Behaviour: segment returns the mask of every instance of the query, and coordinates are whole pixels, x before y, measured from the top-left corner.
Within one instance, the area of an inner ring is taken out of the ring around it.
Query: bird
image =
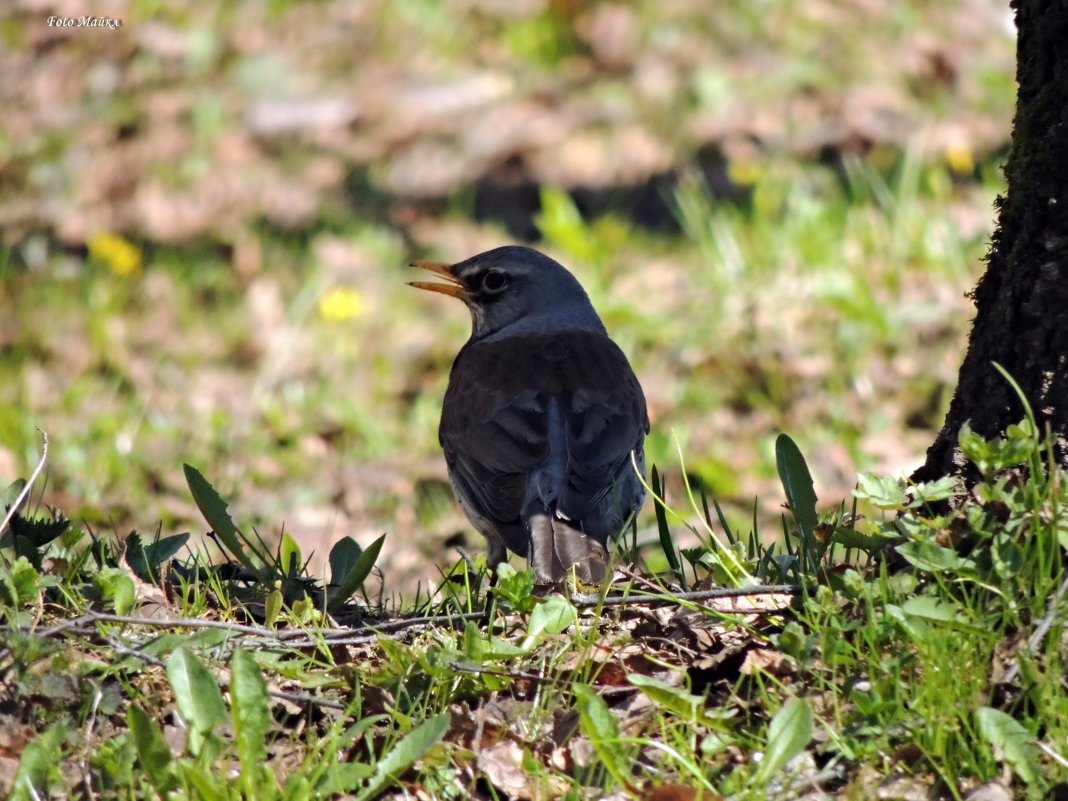
[[[444,281],[413,281],[410,286],[463,300],[470,312],[473,331],[452,363],[438,431],[453,492],[468,521],[487,539],[487,563],[493,576],[509,550],[526,559],[539,584],[559,585],[573,569],[578,582],[600,585],[606,577],[609,541],[617,537],[638,512],[644,500],[644,440],[650,426],[644,392],[624,353],[610,337],[580,283],[562,264],[532,248],[511,245],[493,249],[453,264],[436,261],[415,261],[410,265],[433,272]]]

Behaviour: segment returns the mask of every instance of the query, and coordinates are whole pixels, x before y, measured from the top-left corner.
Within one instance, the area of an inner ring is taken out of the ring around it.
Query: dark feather
[[[513,552],[529,555],[537,574],[558,581],[563,570],[576,563],[587,579],[598,572],[580,566],[593,560],[604,562],[605,545],[641,503],[644,493],[631,464],[631,451],[641,453],[648,422],[643,392],[622,351],[603,333],[585,330],[567,330],[469,342],[459,354],[452,368],[439,433],[454,488],[465,510],[483,534],[500,536]]]

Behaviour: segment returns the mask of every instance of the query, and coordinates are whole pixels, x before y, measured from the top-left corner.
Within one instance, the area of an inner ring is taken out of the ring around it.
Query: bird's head
[[[505,330],[509,333],[540,332],[572,328],[605,331],[584,290],[572,274],[556,261],[532,249],[518,246],[506,246],[485,252],[455,264],[419,260],[411,265],[434,272],[444,278],[445,282],[417,281],[409,285],[461,299],[470,309],[473,326],[472,339],[484,339]]]

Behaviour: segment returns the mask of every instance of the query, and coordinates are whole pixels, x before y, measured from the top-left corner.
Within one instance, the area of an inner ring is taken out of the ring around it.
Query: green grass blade
[[[673,543],[667,520],[666,508],[664,502],[665,498],[662,480],[655,464],[651,469],[651,482],[654,498],[654,510],[660,544],[673,573],[680,582],[684,584],[684,577],[681,561]]]

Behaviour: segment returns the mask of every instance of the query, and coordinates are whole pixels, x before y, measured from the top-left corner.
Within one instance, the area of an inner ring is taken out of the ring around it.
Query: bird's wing
[[[629,453],[640,446],[648,425],[644,396],[622,351],[602,333],[572,330],[553,334],[520,335],[466,345],[454,364],[444,405],[439,435],[456,489],[483,515],[503,524],[517,522],[530,495],[529,480],[550,458],[550,441],[566,442],[567,460],[561,459],[555,492],[558,511],[569,518],[580,518],[589,513],[608,492],[621,469],[629,469]]]
[[[564,414],[567,433],[568,459],[567,482],[558,501],[558,511],[568,518],[580,520],[590,514],[621,479],[632,470],[630,456],[632,451],[641,449],[649,425],[644,394],[622,351],[608,337],[591,335],[582,347],[561,364],[565,375]]]
[[[500,342],[465,346],[454,363],[443,406],[439,437],[455,488],[479,514],[497,524],[518,523],[526,497],[528,476],[548,455],[549,449],[546,427],[547,396],[536,387],[521,380],[523,374],[516,372],[510,345]]]

